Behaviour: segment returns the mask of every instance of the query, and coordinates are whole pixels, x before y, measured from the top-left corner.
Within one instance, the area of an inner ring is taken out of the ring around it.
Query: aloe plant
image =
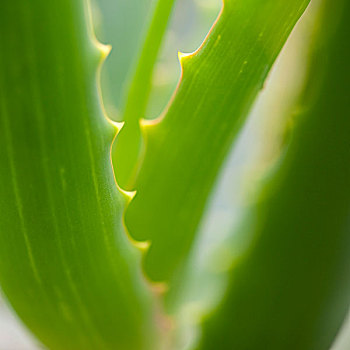
[[[194,273],[191,257],[195,250],[199,224],[223,162],[244,124],[250,110],[288,36],[308,5],[309,0],[225,0],[219,16],[200,48],[192,54],[179,54],[183,74],[174,95],[161,117],[152,121],[144,120],[151,89],[152,75],[175,1],[159,0],[155,6],[126,99],[122,125],[111,121],[104,111],[99,83],[101,66],[110,49],[96,40],[92,29],[89,4],[86,0],[17,1],[2,3],[0,14],[0,209],[0,285],[14,311],[43,345],[50,349],[270,349],[329,349],[344,319],[348,307],[349,277],[349,242],[348,215],[350,206],[349,129],[347,95],[349,51],[347,44],[349,5],[347,0],[325,0],[310,60],[306,86],[301,95],[294,127],[284,142],[284,150],[269,177],[262,183],[254,205],[247,211],[240,229],[227,244],[232,257],[224,274],[226,282],[221,299],[201,311],[196,326],[196,337],[186,344],[182,330],[190,324],[179,319],[178,312],[188,302],[182,293]]]

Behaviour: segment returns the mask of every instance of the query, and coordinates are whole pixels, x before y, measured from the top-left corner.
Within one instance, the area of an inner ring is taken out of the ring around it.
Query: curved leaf
[[[155,320],[152,309],[152,296],[139,270],[139,254],[130,242],[124,230],[122,218],[127,198],[116,186],[111,166],[110,149],[116,130],[103,114],[96,82],[97,68],[107,52],[92,40],[87,28],[85,0],[26,1],[2,2],[0,14],[0,253],[0,280],[2,288],[16,312],[37,337],[51,349],[154,349]]]
[[[126,222],[133,236],[138,240],[151,240],[150,250],[145,258],[144,264],[146,271],[151,278],[158,281],[168,281],[181,272],[181,266],[185,263],[207,200],[221,165],[269,71],[275,59],[296,22],[307,6],[309,0],[297,0],[286,2],[282,0],[227,0],[217,22],[199,50],[193,54],[179,56],[183,70],[181,81],[175,95],[164,115],[159,121],[142,124],[142,131],[145,135],[146,151],[145,158],[136,184],[137,194],[126,213]]]

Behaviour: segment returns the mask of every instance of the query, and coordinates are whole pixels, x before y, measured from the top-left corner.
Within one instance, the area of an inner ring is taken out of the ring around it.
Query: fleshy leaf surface
[[[119,135],[114,146],[113,159],[113,163],[117,169],[116,174],[117,181],[124,188],[128,190],[134,190],[133,186],[138,169],[139,163],[138,161],[142,152],[142,142],[139,124],[140,119],[145,117],[148,102],[152,88],[152,80],[154,68],[163,42],[166,31],[176,0],[158,0],[155,6],[153,15],[148,29],[134,74],[132,78],[125,105],[125,109],[123,113],[123,118],[124,126]]]
[[[88,30],[87,2],[83,0],[37,0],[33,1],[17,0],[2,3],[0,14],[0,250],[0,280],[2,289],[16,312],[33,333],[50,349],[154,349],[155,328],[156,324],[153,313],[153,299],[140,270],[140,254],[130,241],[123,226],[123,212],[128,199],[116,186],[110,159],[110,149],[117,130],[103,115],[97,83],[97,70],[108,50],[95,42]]]
[[[146,151],[143,163],[135,186],[137,194],[126,213],[126,222],[133,236],[138,240],[148,240],[152,243],[144,261],[145,270],[152,279],[158,281],[168,281],[178,274],[186,260],[205,206],[221,165],[267,75],[272,65],[296,22],[300,17],[308,4],[309,0],[295,0],[286,2],[282,0],[227,0],[215,25],[199,50],[191,55],[179,55],[183,72],[176,94],[162,117],[154,122],[142,124],[142,131],[145,139]]]

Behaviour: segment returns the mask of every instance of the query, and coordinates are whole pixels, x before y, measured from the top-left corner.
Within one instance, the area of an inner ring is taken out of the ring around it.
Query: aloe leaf
[[[146,28],[148,24],[153,7],[154,0],[94,0],[91,5],[97,4],[92,9],[94,26],[97,38],[102,42],[111,45],[113,49],[104,64],[101,73],[101,85],[103,93],[103,101],[108,114],[114,120],[120,121],[124,107],[124,100],[129,86],[129,82],[136,64],[140,48],[143,44],[144,34]]]
[[[291,140],[274,174],[266,181],[258,202],[250,214],[241,234],[254,238],[248,250],[235,262],[230,274],[229,287],[219,309],[205,321],[203,329],[204,336],[198,349],[216,349],[219,341],[221,349],[273,349],[324,350],[329,349],[348,311],[350,286],[350,231],[349,227],[350,203],[350,114],[348,96],[350,48],[348,44],[350,4],[348,0],[325,1],[318,39],[312,57],[306,87],[298,107],[299,113],[294,122],[296,126],[290,136]],[[235,241],[229,249],[235,250]]]
[[[172,11],[176,0],[158,0],[154,12],[140,55],[136,69],[130,85],[127,97],[123,120],[125,124],[116,142],[114,151],[113,162],[117,170],[116,175],[118,182],[126,189],[132,190],[138,166],[138,161],[140,157],[142,141],[141,138],[139,124],[140,119],[144,118],[151,90],[152,77],[154,68],[163,40]]]
[[[162,117],[157,121],[148,123],[144,122],[142,126],[146,147],[145,157],[135,186],[137,194],[126,213],[126,222],[136,240],[148,240],[152,243],[144,261],[145,270],[152,279],[158,281],[168,281],[176,275],[186,260],[207,200],[221,165],[269,71],[291,30],[305,9],[309,1],[305,0],[284,1],[280,0],[227,0],[215,25],[199,50],[189,55],[179,55],[183,72],[176,94]]]
[[[113,174],[110,157],[110,149],[117,130],[103,115],[97,82],[98,68],[106,54],[106,49],[94,40],[88,28],[86,0],[26,1],[2,2],[0,14],[0,254],[0,280],[2,289],[16,312],[32,332],[50,349],[155,349],[155,321],[153,311],[153,300],[139,268],[140,254],[136,247],[132,245],[124,229],[122,219],[128,196],[117,188]]]

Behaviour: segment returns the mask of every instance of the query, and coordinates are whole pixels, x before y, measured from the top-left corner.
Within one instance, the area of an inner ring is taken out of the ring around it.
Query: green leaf
[[[99,40],[112,46],[112,50],[103,66],[101,73],[101,82],[104,104],[109,117],[119,121],[121,120],[124,108],[124,102],[129,86],[129,81],[132,76],[137,60],[140,48],[143,43],[144,33],[149,21],[153,6],[154,0],[93,0],[92,5],[96,4],[92,10],[96,35]]]
[[[19,0],[2,3],[0,14],[0,219],[0,280],[2,288],[15,311],[35,335],[51,349],[155,349],[156,324],[153,313],[153,299],[139,268],[140,254],[129,240],[122,224],[123,212],[128,199],[116,186],[111,165],[110,150],[117,129],[103,116],[96,79],[98,67],[106,54],[106,49],[93,40],[88,30],[85,0],[38,0],[32,1]]]
[[[126,222],[133,236],[138,240],[148,240],[152,243],[144,261],[145,270],[151,278],[157,281],[168,281],[181,272],[181,267],[185,263],[207,200],[221,165],[267,75],[272,65],[290,32],[308,4],[308,0],[297,0],[286,2],[282,0],[227,0],[217,22],[199,50],[192,55],[181,55],[182,77],[175,95],[172,101],[161,119],[150,123],[143,123],[142,130],[145,138],[146,154],[135,187],[138,193],[126,212]]]
[[[136,69],[129,89],[123,118],[124,126],[116,141],[113,160],[116,170],[116,175],[118,183],[125,189],[132,190],[138,168],[138,161],[141,151],[141,141],[139,125],[139,120],[145,117],[147,106],[151,91],[152,79],[154,67],[160,50],[170,17],[176,0],[159,0],[155,7],[153,17],[144,42]]]
[[[235,262],[230,274],[229,287],[219,308],[205,323],[203,331],[204,336],[198,349],[213,350],[220,342],[220,349],[243,349],[250,350],[264,348],[271,350],[325,350],[329,349],[348,311],[350,286],[350,236],[349,232],[350,204],[350,129],[348,85],[350,80],[350,51],[348,43],[350,4],[347,0],[327,0],[325,4],[317,43],[312,56],[306,87],[298,109],[297,124],[291,135],[291,141],[274,174],[267,179],[256,206],[249,215],[241,234],[254,238],[248,250]],[[234,241],[229,249],[234,250],[238,241]]]

